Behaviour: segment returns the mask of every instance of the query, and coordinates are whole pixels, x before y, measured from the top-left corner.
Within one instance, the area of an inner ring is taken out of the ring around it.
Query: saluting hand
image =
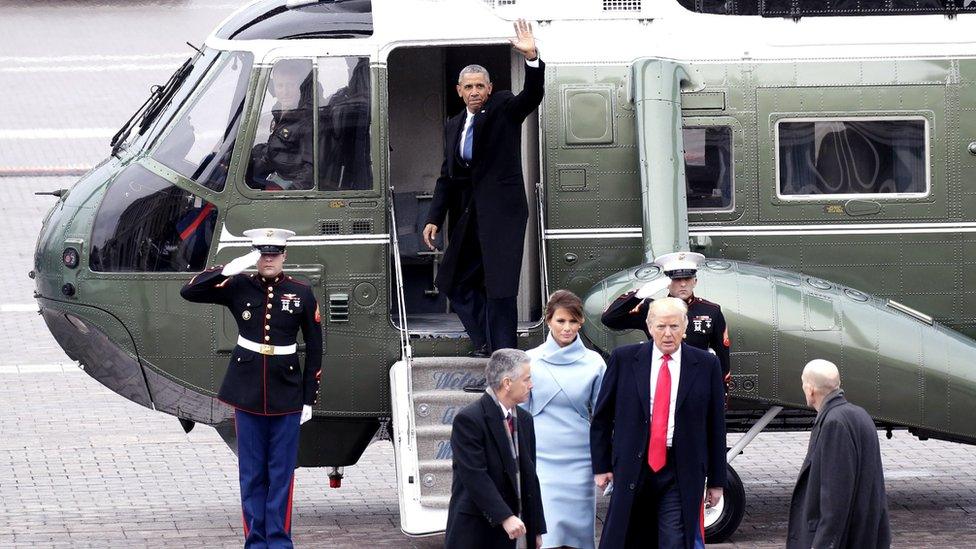
[[[513,47],[521,53],[529,60],[534,60],[538,58],[535,40],[531,25],[524,19],[519,19],[514,24],[516,34],[516,38],[509,39]]]
[[[257,250],[253,250],[253,251],[243,256],[237,258],[225,265],[221,272],[225,276],[232,276],[241,273],[249,267],[256,265],[261,255],[261,252]]]

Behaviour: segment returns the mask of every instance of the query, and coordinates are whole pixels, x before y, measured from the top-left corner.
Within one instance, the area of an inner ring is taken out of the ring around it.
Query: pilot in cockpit
[[[312,120],[313,90],[311,64],[308,60],[291,59],[278,61],[273,67],[260,123],[251,156],[247,179],[250,187],[270,191],[308,190],[313,188],[313,125]]]

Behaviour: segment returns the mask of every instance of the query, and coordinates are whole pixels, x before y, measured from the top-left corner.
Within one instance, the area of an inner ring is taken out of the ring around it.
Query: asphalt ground
[[[32,282],[27,276],[41,219],[55,199],[32,193],[71,186],[74,177],[0,177],[0,248],[7,272],[0,287],[0,503],[0,547],[236,547],[242,540],[235,457],[212,429],[202,425],[185,435],[175,418],[143,408],[109,391],[85,374],[63,354],[32,307]],[[108,154],[108,138],[148,95],[148,86],[165,80],[189,50],[183,41],[198,43],[235,5],[221,1],[92,2],[66,1],[0,2],[0,173],[67,173],[85,169]],[[976,448],[937,441],[919,441],[905,432],[895,432],[893,440],[881,440],[895,547],[975,547],[976,540]],[[368,449],[358,465],[348,468],[341,489],[329,489],[325,469],[302,469],[297,472],[294,518],[295,542],[301,547],[441,547],[443,537],[413,539],[400,534],[391,443],[377,442]],[[746,486],[747,507],[742,526],[725,547],[782,547],[791,490],[806,447],[807,433],[761,434],[734,463]]]

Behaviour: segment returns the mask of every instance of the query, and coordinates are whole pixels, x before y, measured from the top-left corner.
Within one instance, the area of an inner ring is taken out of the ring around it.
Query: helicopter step
[[[452,481],[450,435],[454,416],[461,408],[480,397],[484,381],[485,359],[448,357],[424,357],[397,361],[390,372],[393,419],[393,437],[396,459],[397,480],[400,504],[401,530],[408,535],[425,535],[444,531]]]

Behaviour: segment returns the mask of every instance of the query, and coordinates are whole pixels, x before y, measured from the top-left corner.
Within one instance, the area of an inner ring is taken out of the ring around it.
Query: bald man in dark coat
[[[802,465],[792,498],[786,546],[790,549],[831,548],[889,548],[892,541],[888,519],[882,463],[876,426],[865,410],[846,401],[836,365],[824,360],[813,360],[804,369],[802,379],[807,403],[819,412],[811,433],[807,456]]]

